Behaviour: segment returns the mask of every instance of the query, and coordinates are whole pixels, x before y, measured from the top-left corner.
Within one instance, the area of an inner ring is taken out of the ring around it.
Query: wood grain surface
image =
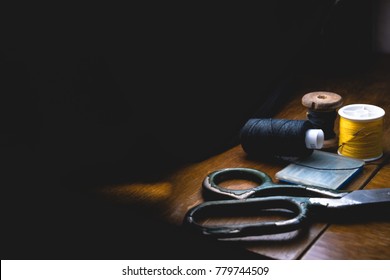
[[[180,227],[186,212],[192,207],[204,201],[201,190],[202,182],[207,174],[218,169],[230,167],[243,167],[259,169],[269,174],[276,183],[275,174],[289,163],[273,162],[268,162],[261,159],[252,159],[248,157],[239,144],[225,152],[198,163],[190,164],[174,171],[159,181],[146,183],[140,182],[114,186],[107,186],[101,189],[101,194],[105,199],[112,200],[119,203],[148,205],[155,210],[155,215],[167,223]],[[362,224],[329,226],[321,223],[313,224],[307,230],[241,241],[238,245],[263,257],[277,259],[297,259],[302,257],[306,259],[327,258],[389,258],[390,223],[378,223],[370,222]],[[379,61],[366,71],[349,76],[323,77],[307,74],[302,79],[302,86],[274,118],[305,119],[307,109],[301,103],[302,96],[309,92],[318,91],[325,91],[334,92],[342,96],[344,105],[359,103],[365,103],[379,106],[389,113],[385,115],[384,137],[383,141],[385,156],[376,162],[366,165],[362,173],[348,184],[344,189],[353,190],[364,188],[366,185],[371,188],[378,187],[385,187],[390,178],[390,167],[384,168],[378,173],[390,151],[390,84],[390,56]],[[338,118],[335,124],[335,131],[338,132]],[[225,242],[226,246],[231,246],[229,242]]]
[[[390,259],[390,216],[387,212],[388,217],[387,221],[367,221],[348,224],[338,224],[331,225],[310,249],[304,254],[303,259]],[[390,188],[390,164],[386,164],[369,183],[365,189]]]

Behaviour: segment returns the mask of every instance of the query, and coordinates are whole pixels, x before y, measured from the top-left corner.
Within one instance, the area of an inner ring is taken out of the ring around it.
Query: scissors
[[[338,191],[319,187],[300,185],[275,184],[268,175],[256,169],[244,168],[228,168],[215,171],[207,175],[203,182],[203,191],[217,200],[207,201],[192,208],[185,214],[184,224],[205,235],[220,238],[230,238],[267,235],[294,231],[307,225],[309,220],[322,215],[334,217],[346,213],[357,215],[358,210],[373,215],[374,210],[378,213],[389,213],[390,205],[390,188],[366,190],[346,191]],[[288,212],[294,216],[290,219],[281,221],[264,221],[241,224],[235,224],[218,226],[214,225],[207,225],[201,221],[213,214],[234,214],[238,211],[252,211],[257,212],[274,209]],[[221,182],[232,179],[241,179],[253,181],[257,183],[256,187],[243,190],[239,189],[229,189],[219,186]]]

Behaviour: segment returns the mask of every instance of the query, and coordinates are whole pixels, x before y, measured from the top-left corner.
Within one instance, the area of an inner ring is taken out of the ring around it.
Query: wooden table
[[[145,183],[139,182],[129,184],[103,187],[100,192],[103,197],[117,203],[147,205],[151,207],[155,216],[169,224],[181,227],[184,215],[192,207],[203,201],[201,190],[202,181],[207,174],[217,169],[231,167],[245,167],[258,169],[268,173],[275,181],[275,173],[288,164],[272,163],[249,159],[241,146],[237,145],[229,150],[201,162],[188,165],[176,170],[158,181]],[[257,254],[258,258],[285,259],[390,259],[390,221],[375,221],[373,222],[358,222],[342,224],[328,224],[318,223],[311,225],[304,234],[289,233],[280,235],[274,238],[263,238],[250,242],[242,242],[239,246],[250,252]],[[390,55],[378,60],[369,70],[348,76],[322,77],[315,75],[308,75],[302,77],[303,85],[296,93],[296,98],[292,98],[274,118],[305,119],[306,115],[306,109],[301,103],[301,98],[305,93],[318,90],[336,92],[343,97],[344,105],[358,103],[372,104],[382,107],[387,113],[384,120],[385,124],[384,133],[384,156],[373,164],[366,165],[362,173],[346,186],[347,190],[382,188],[390,187],[390,166],[389,162],[390,148]],[[225,242],[223,246],[232,246],[229,242]],[[335,131],[338,131],[338,123],[336,122]]]

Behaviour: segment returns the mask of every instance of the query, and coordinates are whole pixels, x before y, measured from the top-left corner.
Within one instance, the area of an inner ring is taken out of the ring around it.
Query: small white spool
[[[306,131],[305,138],[305,144],[308,149],[320,149],[323,147],[324,141],[324,134],[323,130],[319,129],[309,129]]]

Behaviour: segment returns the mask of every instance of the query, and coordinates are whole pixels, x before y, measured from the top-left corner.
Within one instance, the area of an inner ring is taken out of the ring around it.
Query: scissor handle
[[[219,194],[226,197],[237,199],[242,199],[250,197],[260,189],[270,185],[274,185],[271,178],[265,173],[255,169],[247,168],[225,168],[213,172],[207,175],[203,182],[203,187],[206,191],[210,191],[215,194]],[[233,179],[241,179],[253,181],[259,184],[255,187],[243,190],[235,189],[229,189],[219,186],[219,183]]]
[[[309,202],[308,198],[296,197],[286,197],[276,196],[274,197],[253,198],[244,200],[233,200],[211,201],[200,204],[194,207],[187,212],[184,223],[204,235],[211,236],[217,238],[230,238],[265,235],[289,232],[302,228],[306,223],[308,215],[308,208]],[[295,216],[288,220],[269,222],[261,222],[241,224],[236,224],[220,226],[210,226],[202,223],[202,218],[209,218],[212,214],[216,215],[223,214],[223,216],[231,214],[236,215],[237,212],[248,211],[254,212],[269,209],[290,210]]]

